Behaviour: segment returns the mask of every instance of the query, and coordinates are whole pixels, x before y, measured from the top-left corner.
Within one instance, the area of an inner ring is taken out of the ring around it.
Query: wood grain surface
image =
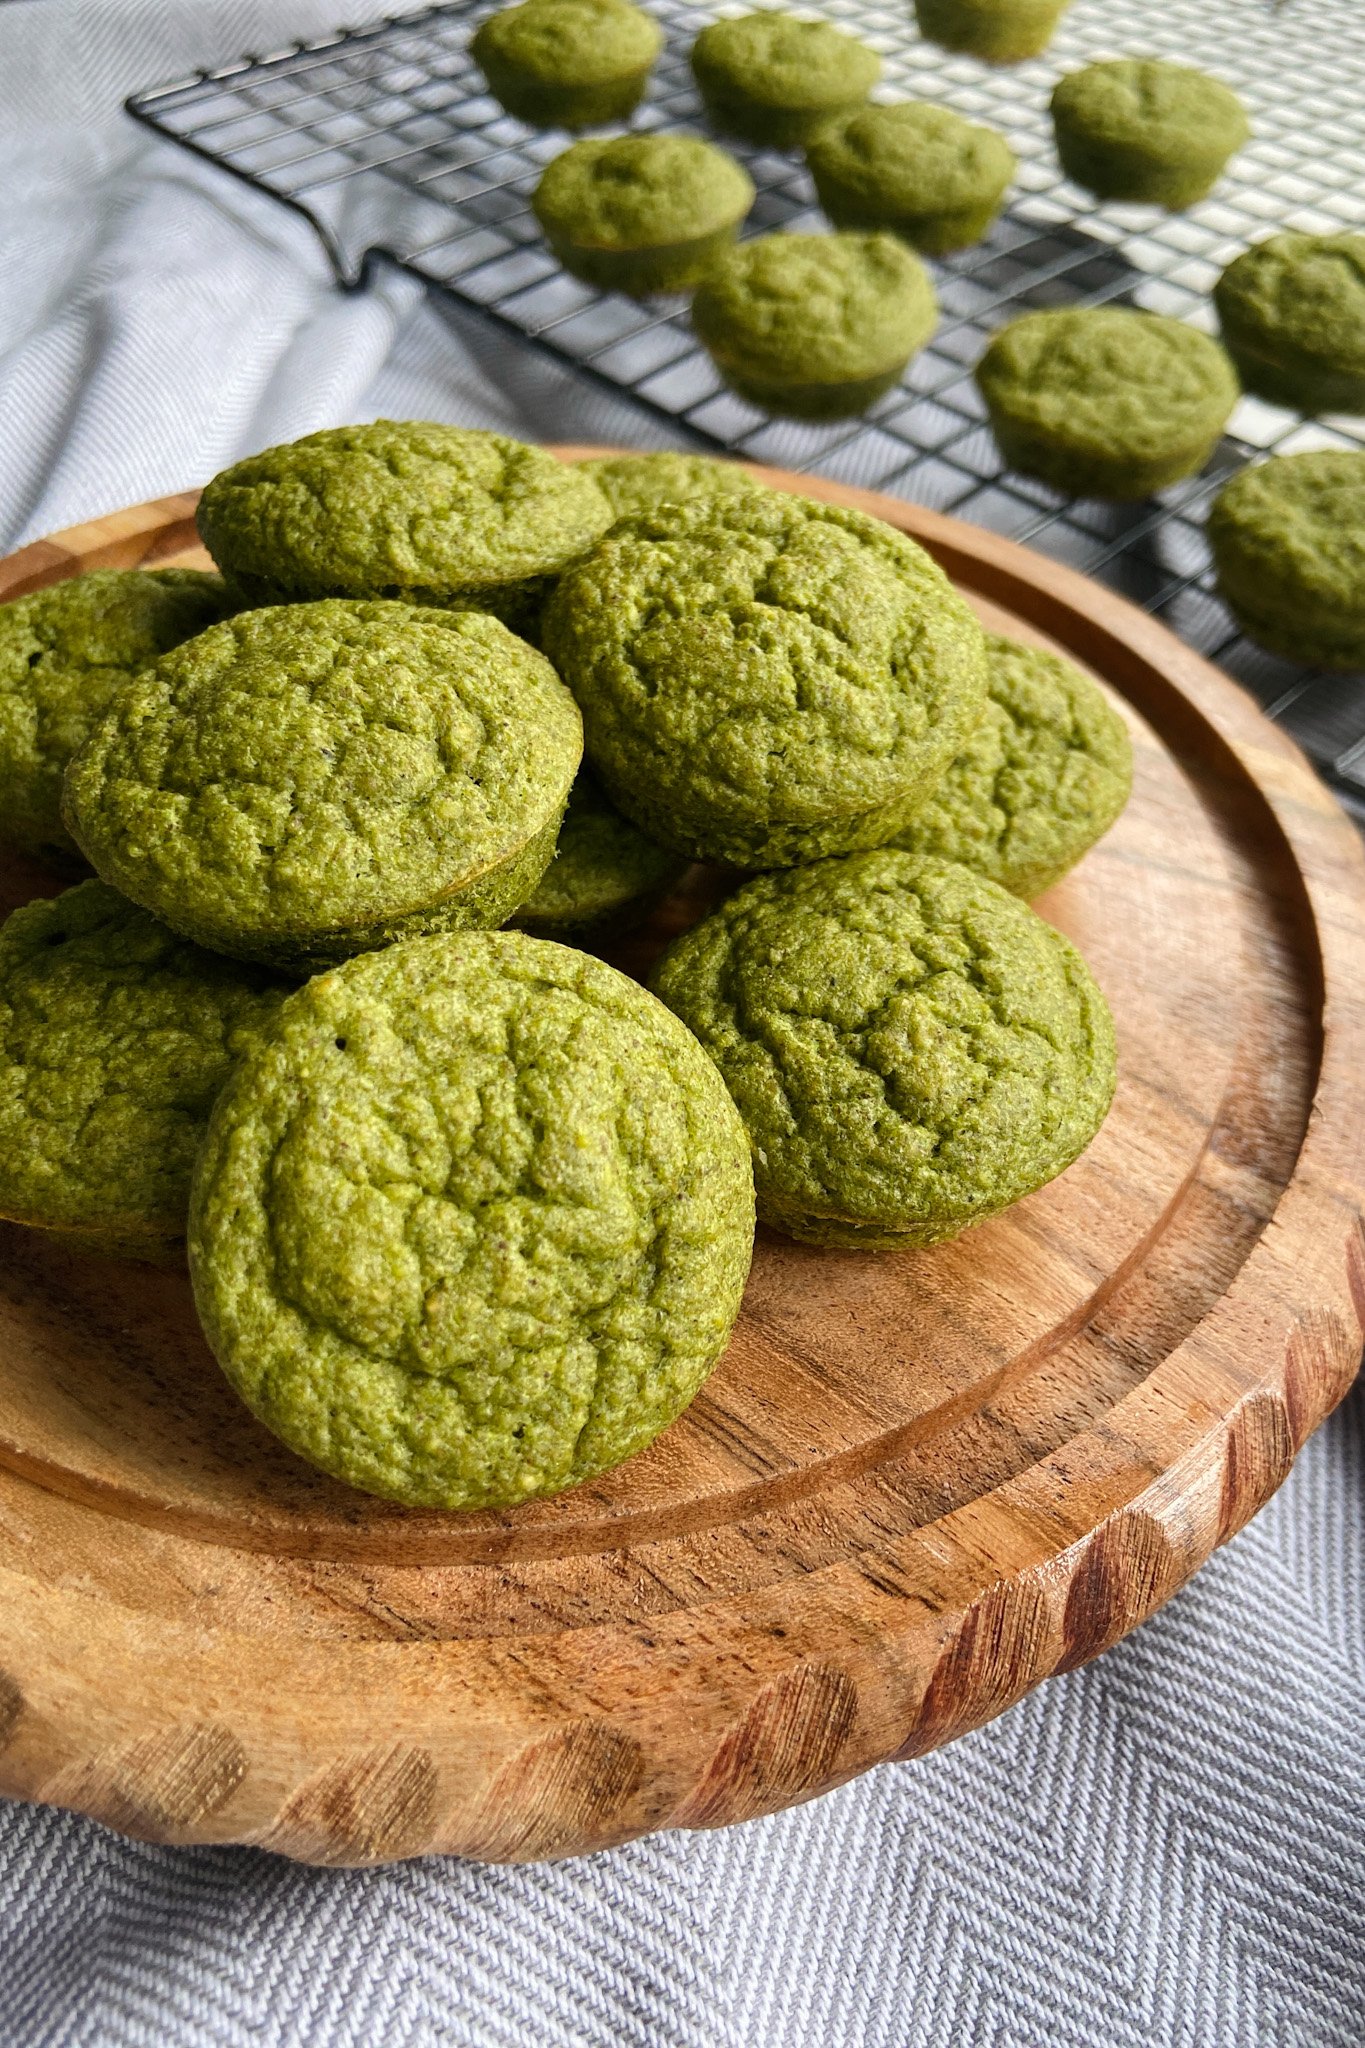
[[[1137,784],[1124,819],[1039,908],[1080,943],[1111,1000],[1120,1039],[1120,1089],[1104,1131],[1060,1181],[953,1244],[914,1254],[824,1252],[763,1232],[731,1350],[691,1409],[646,1454],[578,1491],[497,1516],[408,1512],[354,1493],[295,1461],[234,1400],[199,1335],[184,1275],[81,1257],[0,1226],[0,1792],[77,1807],[131,1834],[175,1842],[255,1842],[316,1863],[370,1863],[442,1849],[499,1860],[576,1854],[658,1828],[720,1826],[811,1796],[885,1759],[916,1755],[995,1715],[1044,1677],[1090,1658],[1145,1618],[1270,1497],[1305,1438],[1352,1383],[1365,1322],[1365,861],[1357,834],[1294,747],[1228,680],[1119,598],[1014,544],[892,499],[762,470],[767,480],[870,510],[923,540],[993,627],[1061,649],[1104,681],[1132,723]],[[201,562],[188,495],[120,512],[29,547],[0,565],[0,598],[94,566]],[[716,887],[701,871],[614,959],[636,973]],[[17,858],[0,867],[3,908],[59,885]]]

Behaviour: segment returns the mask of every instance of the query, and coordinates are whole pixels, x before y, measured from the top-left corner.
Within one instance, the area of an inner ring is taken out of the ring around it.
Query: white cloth
[[[427,2048],[1358,2048],[1365,2036],[1365,1406],[1359,1394],[1310,1444],[1282,1495],[1157,1618],[1096,1665],[1048,1685],[992,1726],[918,1763],[885,1768],[805,1809],[720,1834],[671,1835],[562,1865],[498,1870],[442,1858],[373,1872],[311,1872],[259,1853],[139,1847],[71,1815],[0,1803],[0,2043],[26,2048]],[[142,132],[114,111],[130,88],[381,10],[336,0],[11,0],[0,9],[0,536],[5,546],[109,508],[196,482],[242,451],[328,422],[391,411],[574,436],[611,431],[600,403],[551,371],[463,340],[409,281],[390,275],[361,297],[339,295],[305,226]]]
[[[149,134],[118,110],[126,93],[258,48],[323,34],[337,23],[339,0],[13,0],[0,8],[0,514],[0,547],[8,548],[84,517],[195,484],[246,451],[337,421],[412,414],[546,435],[629,435],[633,412],[601,397],[587,403],[569,374],[460,329],[411,279],[387,267],[364,293],[339,292],[311,227],[283,207]],[[371,0],[345,10],[352,26],[394,10]],[[497,364],[496,384],[479,361]]]

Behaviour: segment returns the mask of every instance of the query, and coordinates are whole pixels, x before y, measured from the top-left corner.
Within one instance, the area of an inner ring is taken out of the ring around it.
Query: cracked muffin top
[[[885,849],[754,879],[671,945],[656,968],[651,984],[715,1059],[751,1136],[760,1218],[813,1243],[869,1248],[922,1245],[948,1238],[1044,1185],[1080,1154],[1103,1122],[1116,1084],[1113,1027],[1102,994],[1070,942],[999,885],[956,864]]]
[[[432,423],[379,421],[371,424],[327,429],[246,458],[213,478],[200,498],[198,532],[218,566],[255,602],[338,596],[408,597],[434,604],[453,598],[490,601],[530,579],[556,571],[591,544],[611,523],[611,510],[589,475],[540,449],[491,432]]]
[[[563,807],[581,757],[581,721],[573,700],[547,661],[488,615],[335,599],[242,613],[209,629],[142,672],[99,722],[68,768],[64,810],[74,836],[102,876],[186,935],[225,951],[292,964],[324,962],[410,932],[460,922],[499,923],[533,887],[551,857]]]
[[[0,930],[0,1215],[78,1237],[93,1248],[152,1258],[166,1257],[184,1235],[191,1169],[212,1103],[237,1055],[267,1031],[287,990],[262,971],[206,953],[97,880],[15,911]]]
[[[145,665],[222,617],[232,604],[221,577],[192,569],[97,571],[69,578],[0,606],[0,838],[26,852],[67,866],[80,864],[79,851],[60,820],[61,785],[66,764],[117,690]]]
[[[515,932],[426,938],[364,956],[310,982],[285,1005],[274,1035],[241,1065],[217,1106],[196,1173],[190,1230],[191,1269],[201,1320],[226,1374],[262,1421],[300,1455],[357,1487],[414,1505],[492,1509],[575,1484],[637,1452],[685,1407],[725,1348],[752,1256],[753,1183],[744,1131],[715,1068],[681,1024],[638,984],[590,956]]]
[[[988,698],[985,716],[926,803],[895,843],[905,850],[963,863],[1025,898],[1037,896],[1068,870],[1117,819],[1132,787],[1132,753],[1127,728],[1093,680],[1056,654],[987,634]]]
[[[587,558],[562,578],[545,616],[545,645],[583,709],[589,756],[614,802],[650,836],[690,857],[774,867],[884,840],[900,827],[962,745],[981,714],[986,691],[983,638],[974,616],[922,548],[878,520],[829,504],[764,492],[674,506],[621,521]]]

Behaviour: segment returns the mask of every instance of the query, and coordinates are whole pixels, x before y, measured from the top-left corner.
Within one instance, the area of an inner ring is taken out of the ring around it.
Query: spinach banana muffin
[[[82,867],[79,851],[61,821],[61,782],[69,759],[115,694],[140,668],[225,615],[232,607],[222,578],[196,570],[96,571],[64,580],[0,606],[0,840],[61,868]]]
[[[123,690],[69,765],[63,809],[74,837],[103,878],[198,942],[243,957],[308,969],[419,932],[501,923],[533,889],[552,857],[564,805],[581,757],[580,713],[549,663],[489,615],[333,599],[238,614],[160,659]]]
[[[807,159],[821,204],[837,228],[887,228],[926,253],[943,254],[979,240],[997,214],[1015,168],[1014,153],[998,131],[969,122],[945,106],[916,101],[866,107],[827,130],[808,147]]]
[[[608,801],[589,770],[582,770],[571,792],[553,861],[530,897],[514,912],[513,923],[537,936],[562,939],[619,935],[644,918],[686,871],[686,861],[648,839]]]
[[[987,688],[983,636],[973,615],[929,556],[908,537],[861,513],[773,491],[668,507],[622,521],[558,586],[545,615],[546,648],[583,708],[588,756],[613,802],[650,837],[690,857],[761,868],[782,866],[885,841],[908,822],[981,717]]]
[[[414,602],[491,609],[515,625],[543,593],[543,580],[584,550],[611,522],[611,510],[589,476],[538,448],[486,431],[428,422],[382,422],[327,429],[248,457],[213,478],[201,497],[197,515],[199,533],[217,565],[254,605],[328,597],[396,597]]]
[[[98,1252],[164,1262],[174,1257],[185,1233],[191,1170],[210,1108],[236,1057],[268,1032],[287,989],[262,971],[203,952],[97,880],[15,911],[0,930],[0,1215]]]
[[[1245,388],[1268,400],[1306,412],[1365,412],[1365,234],[1316,235],[1281,233],[1243,253],[1225,269],[1213,291],[1223,338]]]
[[[510,114],[532,126],[576,129],[626,119],[638,104],[663,43],[663,32],[649,14],[623,0],[525,0],[525,4],[504,8],[483,21],[470,43],[471,53],[483,71],[494,96]]]
[[[1160,315],[1108,307],[1059,309],[1028,313],[1006,325],[989,343],[974,374],[1005,462],[1070,495],[1135,500],[1200,469],[1209,458],[1240,393],[1230,359],[1215,341],[1182,321]]]
[[[763,11],[710,23],[696,36],[690,62],[709,117],[721,131],[784,149],[805,145],[829,123],[863,103],[881,73],[881,59],[871,48],[827,22],[806,20],[779,11]]]
[[[944,777],[894,844],[907,851],[959,862],[1030,900],[1062,876],[1119,817],[1132,787],[1132,752],[1126,725],[1091,678],[1057,655],[994,635],[986,635],[989,696],[985,715]]]
[[[1069,0],[915,0],[915,14],[923,38],[949,50],[966,53],[994,63],[1013,63],[1040,54],[1051,41],[1059,19]]]
[[[1275,457],[1239,471],[1216,497],[1206,525],[1220,591],[1243,630],[1260,645],[1295,662],[1342,669],[1365,668],[1365,451],[1331,450]]]
[[[899,381],[908,363],[933,332],[938,317],[934,289],[922,262],[894,236],[885,233],[812,235],[779,232],[750,241],[724,254],[704,279],[692,303],[692,325],[728,385],[741,396],[773,413],[799,418],[830,419],[859,414]]]
[[[1158,59],[1126,58],[1095,63],[1062,78],[1053,91],[1051,105],[1058,155],[1067,177],[1102,199],[1147,202],[1177,211],[1207,196],[1231,157],[1249,139],[1250,128],[1243,102],[1225,84],[1195,69]]]
[[[655,509],[663,505],[700,499],[759,492],[766,488],[735,461],[662,450],[656,453],[580,458],[579,466],[590,472],[618,518]]]
[[[722,1353],[737,1313],[752,1254],[753,1184],[744,1130],[716,1070],[684,1027],[639,985],[590,956],[518,933],[467,933],[411,941],[316,977],[284,1005],[275,1034],[242,1062],[217,1103],[196,1171],[190,1229],[191,1272],[200,1320],[229,1379],[260,1419],[299,1455],[355,1487],[409,1504],[452,1509],[501,1508],[584,1481],[639,1451],[687,1406]]]
[[[715,1059],[750,1134],[760,1218],[792,1236],[820,1245],[874,1249],[921,1246],[954,1236],[1051,1181],[1089,1145],[1108,1110],[1115,1084],[1115,1035],[1105,1001],[1079,954],[1065,938],[999,885],[958,865],[887,848],[754,879],[672,944],[657,965],[651,984]]]
[[[576,142],[548,165],[535,190],[531,205],[558,260],[566,270],[590,283],[634,295],[685,290],[697,282],[717,255],[733,243],[738,229],[753,204],[755,189],[747,173],[728,154],[697,138],[670,132]]]

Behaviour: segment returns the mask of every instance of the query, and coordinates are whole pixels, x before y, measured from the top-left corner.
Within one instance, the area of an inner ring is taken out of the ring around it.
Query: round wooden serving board
[[[728,1354],[688,1413],[647,1452],[594,1485],[498,1516],[407,1512],[351,1492],[292,1459],[235,1401],[199,1334],[185,1277],[63,1253],[20,1229],[0,1229],[0,1792],[76,1807],[130,1833],[175,1842],[253,1842],[314,1862],[365,1863],[439,1850],[501,1860],[575,1854],[658,1828],[720,1826],[809,1797],[885,1759],[912,1757],[995,1715],[1045,1676],[1090,1658],[1145,1618],[1262,1505],[1356,1373],[1365,1318],[1365,860],[1357,834],[1298,753],[1235,686],[1128,604],[1027,550],[893,499],[763,471],[776,484],[861,506],[925,542],[992,626],[1063,649],[1109,684],[1134,726],[1137,787],[1120,825],[1039,907],[1085,950],[1118,1020],[1122,1074],[1113,1113],[1088,1153],[1054,1185],[956,1242],[921,1254],[825,1253],[761,1232],[743,1314]],[[128,510],[39,543],[0,564],[0,597],[97,565],[201,563],[188,495]],[[616,958],[637,971],[705,894],[700,883]],[[5,908],[56,885],[16,860],[0,872]]]

